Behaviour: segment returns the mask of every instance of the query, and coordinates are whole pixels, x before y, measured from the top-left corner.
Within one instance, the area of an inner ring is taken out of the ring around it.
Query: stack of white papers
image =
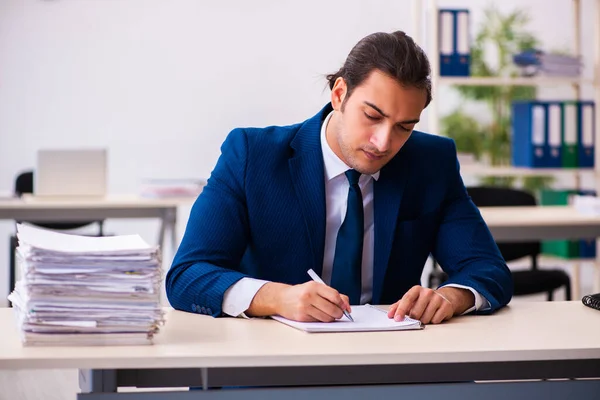
[[[596,216],[600,215],[600,198],[593,196],[574,195],[570,199],[571,204],[573,205],[578,212],[585,215]]]
[[[165,179],[161,180],[157,179],[143,181],[141,189],[141,196],[147,198],[173,198],[198,197],[206,183],[205,181],[192,179]]]
[[[164,321],[160,303],[161,265],[159,248],[150,246],[138,235],[106,237],[89,237],[64,234],[25,225],[18,225],[17,232],[19,243],[17,250],[17,262],[22,277],[9,297],[15,309],[24,345],[119,345],[152,344],[152,338]]]

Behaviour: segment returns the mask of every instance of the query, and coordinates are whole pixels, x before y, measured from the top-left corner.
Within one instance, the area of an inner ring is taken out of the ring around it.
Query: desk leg
[[[593,293],[600,293],[600,261],[596,260],[593,264],[594,270],[593,284],[593,288],[592,289]],[[580,297],[576,299],[581,299]]]
[[[177,250],[177,234],[176,230],[177,220],[177,209],[176,207],[171,210],[170,215],[170,224],[171,244],[171,248],[172,254],[174,257],[174,255]]]
[[[161,221],[161,226],[159,231],[158,242],[162,249],[164,255],[165,243],[165,237],[168,231],[170,236],[171,244],[171,251],[173,255],[177,248],[176,221],[177,223],[177,207],[172,207],[164,210],[163,215]]]
[[[17,270],[16,259],[16,249],[18,245],[18,239],[14,236],[11,235],[10,239],[9,250],[10,251],[9,258],[10,258],[9,263],[9,284],[8,291],[9,295],[15,288]],[[12,303],[11,304],[12,307]]]
[[[581,270],[579,262],[575,262],[572,266],[572,280],[571,284],[572,288],[572,300],[577,300],[581,299]]]
[[[87,370],[79,369],[79,386],[82,393],[113,393],[117,392],[117,374],[116,370]]]
[[[167,228],[167,217],[164,213],[163,216],[161,220],[161,225],[159,229],[159,233],[157,241],[157,244],[161,247],[161,251],[164,247],[164,242],[165,232]]]
[[[177,210],[177,206],[166,209],[163,210],[161,221],[161,225],[159,233],[158,244],[160,245],[162,256],[162,264],[161,273],[164,279],[165,269],[168,270],[177,249],[177,236],[176,232]],[[168,305],[166,301],[165,285],[163,283],[161,290],[161,304]],[[170,244],[171,248],[168,253],[165,246],[167,231],[170,236]],[[167,263],[165,267],[165,260],[167,260]]]
[[[593,264],[593,272],[592,293],[600,293],[600,238],[596,238],[596,257],[593,261],[592,266]],[[577,300],[581,300],[581,296],[575,299]],[[585,293],[586,295],[590,293]]]

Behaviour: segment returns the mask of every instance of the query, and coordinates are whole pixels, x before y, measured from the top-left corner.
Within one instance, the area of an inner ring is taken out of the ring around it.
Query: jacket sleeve
[[[243,130],[237,129],[230,133],[221,148],[221,155],[202,192],[193,205],[184,236],[166,278],[166,292],[169,301],[174,308],[179,310],[221,316],[223,296],[228,288],[246,275],[239,272],[240,262],[247,246],[249,234],[248,217],[245,193],[245,179],[248,149],[247,138]]]
[[[444,284],[458,284],[470,287],[477,291],[489,301],[491,309],[477,313],[490,313],[508,304],[513,294],[513,284],[512,275],[505,262],[491,234],[478,209],[470,199],[460,176],[458,163],[454,142],[450,142],[452,148],[450,162],[454,164],[452,168],[447,168],[449,185],[444,203],[441,222],[437,237],[433,255],[444,271],[448,274],[449,278]]]

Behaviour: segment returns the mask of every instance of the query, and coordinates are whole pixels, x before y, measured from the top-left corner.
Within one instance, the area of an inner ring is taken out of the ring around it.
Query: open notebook
[[[360,306],[352,306],[352,314],[353,322],[344,317],[331,323],[315,322],[300,322],[294,321],[278,316],[271,317],[278,321],[303,331],[312,333],[323,332],[354,332],[377,331],[411,330],[418,329],[423,329],[424,325],[419,321],[406,317],[403,321],[397,322],[387,317],[387,311],[383,310],[371,305],[364,305]]]

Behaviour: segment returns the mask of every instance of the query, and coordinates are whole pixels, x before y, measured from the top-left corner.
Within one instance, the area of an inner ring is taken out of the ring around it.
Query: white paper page
[[[84,255],[72,255],[68,258],[81,264],[88,263],[89,265],[100,263],[106,264],[107,261],[115,262],[120,264],[127,263],[146,265],[149,263],[154,263],[157,258],[155,255],[144,255],[140,256],[124,255],[108,256],[104,255],[102,256],[94,255],[96,256]],[[30,257],[32,261],[50,263],[64,263],[64,256],[47,255],[39,256],[34,255]]]
[[[28,225],[18,224],[17,228],[19,241],[25,243],[30,246],[41,249],[69,253],[97,253],[99,252],[112,253],[124,251],[136,251],[145,252],[153,250],[139,235],[128,235],[108,237],[91,237],[65,234],[37,228]]]
[[[88,328],[96,328],[97,326],[97,322],[95,321],[70,321],[65,320],[61,321],[45,321],[42,323],[46,325],[61,326],[75,327]]]
[[[278,321],[298,329],[308,332],[346,332],[369,331],[383,331],[396,330],[421,329],[422,325],[419,321],[406,317],[404,321],[397,322],[387,317],[387,312],[369,305],[364,305],[360,306],[353,306],[351,315],[355,322],[353,322],[343,317],[339,320],[330,323],[316,322],[300,322],[294,321],[278,316],[271,317]]]
[[[152,336],[147,333],[121,333],[117,334],[95,333],[80,333],[50,334],[27,332],[21,332],[23,343],[27,346],[35,346],[39,345],[48,346],[111,346],[122,345],[126,346],[139,345],[152,345]]]
[[[469,12],[457,12],[457,21],[456,19],[457,27],[457,53],[463,55],[467,55],[470,53],[469,36]]]
[[[452,55],[453,51],[453,33],[454,17],[453,13],[447,12],[443,12],[440,16],[440,54],[445,55]]]
[[[147,283],[143,282],[131,283],[126,283],[114,281],[112,282],[94,282],[70,281],[60,282],[59,286],[55,281],[44,279],[36,279],[32,282],[29,282],[28,285],[33,288],[47,289],[48,291],[71,292],[78,295],[78,291],[84,291],[88,290],[106,292],[128,292],[132,293],[143,292],[152,292],[156,285],[152,282]]]
[[[37,277],[42,276],[48,278],[56,276],[56,279],[64,280],[79,279],[83,277],[95,278],[95,280],[109,281],[126,279],[130,281],[138,281],[153,280],[157,277],[160,277],[160,271],[152,271],[148,273],[132,273],[128,271],[115,271],[111,269],[74,269],[66,268],[63,270],[56,268],[36,268],[30,270],[35,271],[28,275],[28,279],[35,279]]]

